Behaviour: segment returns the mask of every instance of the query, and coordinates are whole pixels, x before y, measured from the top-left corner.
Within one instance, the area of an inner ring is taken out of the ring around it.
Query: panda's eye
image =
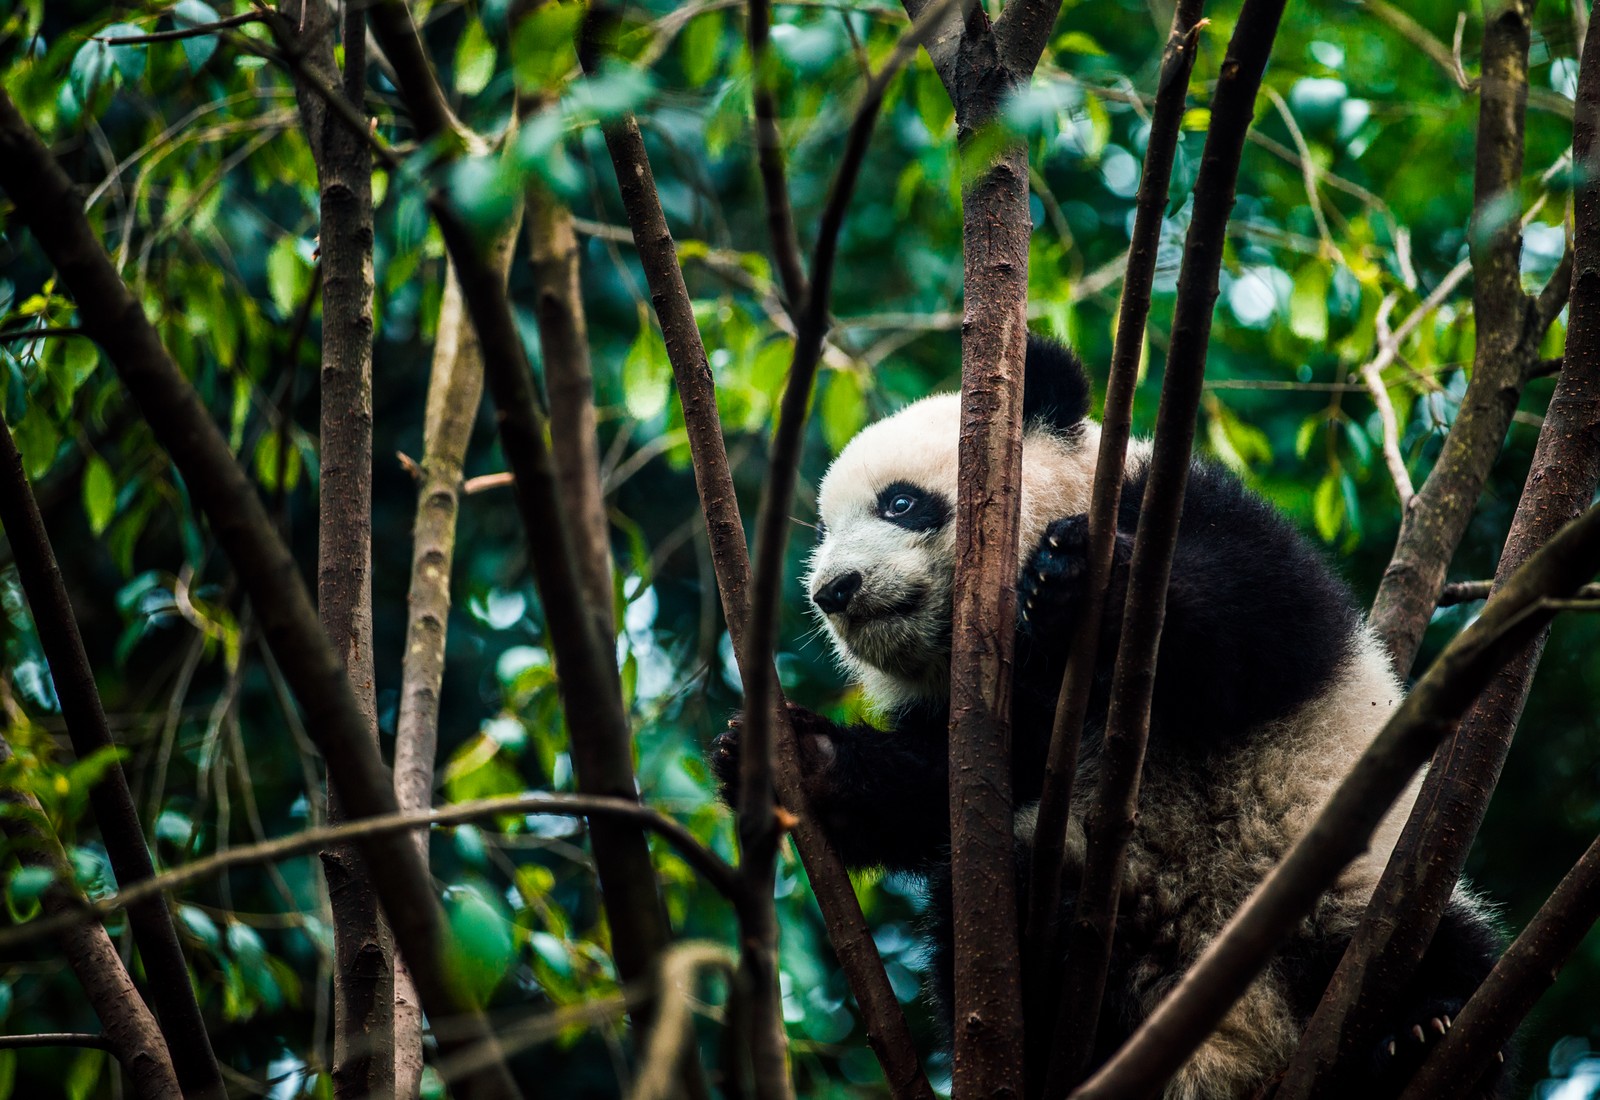
[[[893,518],[907,515],[915,506],[917,498],[905,493],[900,493],[893,496],[886,507],[884,512],[885,518]]]
[[[949,510],[946,498],[936,491],[909,482],[901,481],[887,486],[878,493],[876,503],[877,514],[880,519],[909,531],[921,533],[937,530],[945,525],[949,517]]]

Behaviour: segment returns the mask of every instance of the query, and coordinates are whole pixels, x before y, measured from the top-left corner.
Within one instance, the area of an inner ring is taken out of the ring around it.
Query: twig
[[[776,116],[773,63],[768,54],[771,14],[771,0],[748,0],[747,36],[753,74],[753,105],[755,117],[757,158],[764,195],[768,232],[787,307],[791,314],[797,314],[811,292],[802,266],[800,249],[785,170],[782,142]]]
[[[1299,155],[1303,183],[1309,205],[1317,228],[1323,251],[1322,259],[1331,261],[1338,258],[1339,253],[1330,233],[1319,195],[1316,168],[1311,152],[1302,132],[1288,105],[1276,90],[1269,86],[1264,90],[1285,125]]]
[[[172,30],[117,37],[90,36],[90,40],[113,46],[125,46],[176,41],[202,36],[213,35],[221,31],[257,22],[268,22],[270,18],[268,13],[261,11],[247,11],[209,23],[177,28]]]
[[[1045,1095],[1061,1096],[1086,1068],[1092,1055],[1110,957],[1127,846],[1136,820],[1141,773],[1148,735],[1157,651],[1187,480],[1226,229],[1234,203],[1237,174],[1260,83],[1284,7],[1284,0],[1246,0],[1227,49],[1212,106],[1212,118],[1194,190],[1194,211],[1186,240],[1153,449],[1132,552],[1125,606],[1103,742],[1101,776],[1085,822],[1087,841],[1083,879],[1069,939],[1056,1035],[1061,1042],[1053,1056]]]
[[[82,1047],[103,1050],[115,1056],[119,1053],[105,1033],[35,1033],[28,1034],[0,1036],[0,1049],[26,1049],[60,1047]]]
[[[1441,592],[1438,607],[1446,607],[1487,599],[1490,594],[1493,582],[1488,580],[1454,582],[1446,585]],[[1591,600],[1600,600],[1600,584],[1584,585],[1577,594],[1578,599]]]
[[[1382,428],[1382,452],[1396,490],[1402,514],[1408,509],[1416,493],[1400,449],[1398,424],[1393,404],[1381,376],[1382,364],[1381,359],[1374,359],[1360,367],[1360,373],[1378,411]],[[1392,360],[1398,347],[1388,323],[1388,318],[1396,302],[1396,295],[1392,292],[1386,295],[1379,307],[1376,324],[1381,356],[1387,351],[1387,358]]]
[[[1131,431],[1132,402],[1144,340],[1164,211],[1201,26],[1202,0],[1185,0],[1176,7],[1159,71],[1157,92],[1138,196],[1114,348],[1108,379],[1089,515],[1089,558],[1084,605],[1076,622],[1056,709],[1035,828],[1024,951],[1026,1005],[1034,1036],[1054,1035],[1054,1047],[1066,1041],[1053,1026],[1057,1006],[1054,982],[1043,978],[1054,971],[1065,845],[1079,747],[1098,655],[1100,628],[1111,569],[1127,442]],[[1042,1052],[1029,1050],[1030,1063]]]
[[[700,876],[737,907],[743,901],[737,873],[677,822],[633,800],[587,795],[536,793],[477,800],[431,810],[424,813],[393,813],[308,829],[303,832],[257,844],[235,847],[191,862],[59,916],[35,920],[0,931],[0,951],[9,951],[73,925],[103,918],[145,900],[203,881],[232,869],[307,854],[333,842],[397,836],[433,825],[452,825],[500,815],[537,814],[604,817],[630,821],[661,836]],[[406,850],[415,850],[411,840],[404,839]]]
[[[1363,850],[1381,819],[1440,741],[1449,735],[1489,674],[1546,626],[1552,613],[1540,605],[1546,597],[1571,594],[1600,567],[1600,508],[1597,504],[1559,532],[1510,577],[1471,625],[1454,639],[1407,696],[1302,837],[1217,936],[1177,986],[1111,1059],[1073,1095],[1073,1100],[1109,1100],[1149,1095],[1159,1088],[1213,1028],[1342,869]]]
[[[641,1061],[629,1100],[672,1100],[685,1054],[694,1044],[693,1019],[694,984],[699,972],[710,969],[722,971],[732,981],[734,962],[733,954],[722,946],[714,944],[685,943],[677,945],[663,955],[659,969],[659,986],[656,997],[659,1006],[659,1017]]]
[[[0,343],[6,343],[48,338],[59,338],[84,335],[84,331],[81,327],[68,326],[66,327],[29,328],[12,329],[0,332]]]
[[[1458,87],[1463,91],[1471,92],[1476,89],[1478,82],[1467,77],[1462,60],[1462,55],[1464,32],[1467,20],[1467,13],[1461,10],[1458,14],[1453,37],[1451,53],[1451,69]]]

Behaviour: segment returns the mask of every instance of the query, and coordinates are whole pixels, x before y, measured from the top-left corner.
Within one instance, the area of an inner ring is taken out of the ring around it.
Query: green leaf
[[[281,318],[287,319],[293,316],[302,297],[309,284],[309,271],[299,255],[297,238],[285,235],[276,242],[268,254],[266,265],[269,292]]]
[[[1106,50],[1090,35],[1081,31],[1069,31],[1057,37],[1051,45],[1054,53],[1074,53],[1087,56],[1102,57],[1108,56]]]
[[[147,61],[147,46],[143,44],[131,45],[117,45],[111,42],[107,47],[110,60],[126,82],[137,82],[145,73]],[[145,33],[140,27],[124,23],[109,25],[101,31],[99,38],[113,39],[141,36]]]
[[[1296,274],[1290,300],[1290,327],[1296,336],[1315,344],[1325,343],[1328,335],[1328,312],[1327,301],[1329,278],[1327,267],[1319,261],[1305,264]]]
[[[465,29],[458,42],[455,57],[455,90],[465,96],[476,95],[486,87],[494,73],[496,56],[495,46],[489,39],[481,20],[468,18]]]
[[[69,73],[70,87],[76,103],[82,107],[90,104],[99,88],[110,78],[115,69],[109,47],[103,42],[91,40],[84,43],[74,56]]]
[[[629,415],[637,420],[648,421],[661,414],[666,408],[669,391],[670,365],[667,360],[665,345],[641,305],[639,333],[623,362],[622,373],[624,399]]]
[[[11,876],[9,884],[9,894],[14,903],[23,904],[37,901],[42,895],[56,880],[55,872],[48,867],[25,865],[18,868]]]
[[[98,455],[91,455],[86,462],[82,493],[85,511],[92,534],[97,537],[102,534],[113,518],[116,510],[116,486],[115,479],[108,465]]]
[[[182,0],[172,8],[173,24],[180,29],[209,25],[218,22],[220,17],[214,8],[200,0]],[[218,37],[213,34],[184,38],[181,42],[187,65],[192,72],[201,69],[214,53],[218,45]]]
[[[932,66],[924,60],[915,69],[913,84],[913,100],[918,114],[931,136],[937,138],[942,137],[953,123],[955,117],[954,106]]]
[[[1344,524],[1345,508],[1340,476],[1337,472],[1330,471],[1319,483],[1313,498],[1313,519],[1319,535],[1327,542],[1334,542]]]
[[[865,424],[867,415],[860,377],[851,371],[831,371],[829,375],[820,411],[824,438],[832,451],[837,454]]]
[[[586,9],[582,3],[553,3],[544,6],[521,20],[512,38],[512,62],[515,79],[519,89],[530,92],[546,92],[555,90],[576,65],[575,35]]]
[[[679,41],[679,56],[686,80],[691,87],[700,87],[715,77],[721,58],[720,46],[724,30],[724,18],[719,10],[711,10],[692,18],[682,32]]]
[[[87,1047],[80,1051],[74,1059],[63,1083],[64,1094],[67,1100],[86,1100],[95,1094],[108,1062],[108,1054],[104,1051]]]
[[[488,893],[472,884],[451,888],[446,897],[450,964],[447,971],[470,1003],[480,1006],[485,1004],[507,972],[516,953],[511,914]]]

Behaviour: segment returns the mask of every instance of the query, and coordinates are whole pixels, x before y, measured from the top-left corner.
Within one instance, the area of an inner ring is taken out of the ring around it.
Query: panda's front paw
[[[1069,613],[1073,604],[1080,598],[1089,563],[1089,528],[1087,515],[1078,514],[1055,520],[1046,529],[1038,545],[1023,567],[1018,587],[1017,617],[1019,629],[1030,634],[1038,631],[1043,623],[1050,623]]]
[[[829,720],[791,702],[786,707],[799,751],[801,770],[807,778],[826,771],[836,757],[836,748],[831,735],[838,727]],[[743,714],[739,712],[728,720],[726,729],[713,740],[709,752],[709,765],[718,782],[722,799],[729,806],[737,806],[741,765],[741,746]]]

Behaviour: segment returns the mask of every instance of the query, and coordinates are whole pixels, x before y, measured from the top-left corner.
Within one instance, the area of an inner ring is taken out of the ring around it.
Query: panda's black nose
[[[827,582],[812,595],[813,602],[823,611],[829,614],[840,613],[846,610],[852,598],[861,586],[862,576],[859,572],[853,571],[843,574]]]

